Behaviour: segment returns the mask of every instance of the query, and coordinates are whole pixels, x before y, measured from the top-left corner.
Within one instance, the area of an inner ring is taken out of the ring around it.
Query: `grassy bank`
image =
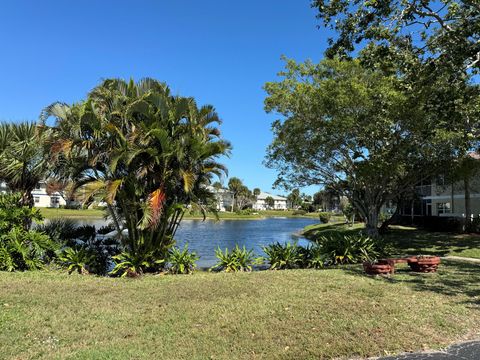
[[[477,266],[466,264],[443,265],[438,274],[421,276],[399,271],[393,279],[372,278],[363,276],[358,265],[347,269],[274,271],[234,274],[197,273],[191,276],[149,276],[135,280],[91,277],[42,272],[20,273],[0,273],[0,340],[3,358],[144,359],[160,358],[195,359],[326,358],[381,355],[403,351],[439,347],[466,336],[478,335],[480,315],[477,307],[480,289],[480,273]]]
[[[296,217],[305,218],[313,218],[318,219],[318,213],[311,213],[303,215],[295,215],[293,211],[261,211],[257,213],[248,215],[236,214],[238,213],[223,212],[217,213],[220,220],[240,220],[259,219],[267,217],[281,217],[298,218]],[[78,210],[72,209],[39,208],[42,214],[45,218],[67,217],[72,218],[101,218],[105,215],[103,210],[81,209]],[[202,215],[193,215],[186,213],[184,217],[186,219],[203,219]],[[207,218],[211,220],[216,220],[214,214],[208,214]]]
[[[49,208],[40,208],[40,211],[45,218],[57,218],[61,217],[76,218],[104,218],[104,210],[84,209],[71,209]]]
[[[480,258],[480,235],[476,234],[460,234],[440,232],[430,232],[411,227],[392,226],[390,230],[384,235],[385,239],[392,244],[396,255],[427,254],[445,256],[449,255],[452,256]],[[357,233],[363,229],[363,224],[356,224],[353,228],[344,224],[317,224],[305,228],[304,231],[305,236],[314,240],[320,236],[338,232],[345,233]]]

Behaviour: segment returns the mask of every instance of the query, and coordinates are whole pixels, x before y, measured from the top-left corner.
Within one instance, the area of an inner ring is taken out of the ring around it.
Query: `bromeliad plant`
[[[291,269],[304,267],[303,266],[305,259],[305,249],[300,246],[296,243],[288,243],[282,244],[277,242],[262,248],[266,255],[266,260],[270,265],[270,269]]]
[[[362,235],[344,235],[340,234],[336,235],[333,235],[320,237],[317,241],[321,252],[325,255],[329,264],[337,265],[338,264],[344,264],[359,263],[365,261],[373,261],[382,256],[388,255],[389,247],[380,239],[376,239]]]
[[[95,254],[88,250],[84,248],[80,248],[76,249],[72,248],[65,248],[59,253],[58,257],[61,262],[66,266],[69,273],[76,272],[82,275],[89,274],[89,269],[95,260]]]
[[[216,271],[234,272],[247,271],[251,271],[254,264],[255,265],[260,264],[262,259],[255,257],[253,250],[247,250],[245,246],[241,248],[237,245],[230,252],[228,248],[223,251],[219,248],[215,249],[215,254],[218,260],[216,265],[215,265],[209,270]]]
[[[181,249],[174,247],[170,250],[168,258],[168,269],[170,273],[175,274],[192,274],[196,267],[196,262],[199,258],[195,252],[189,252],[188,248],[188,244],[186,244],[183,249]]]
[[[143,254],[137,254],[126,252],[120,254],[112,257],[116,264],[112,271],[109,273],[112,275],[119,275],[122,277],[137,277],[143,274],[148,271],[152,272],[160,270],[161,266],[164,262],[164,259],[155,259],[155,256],[151,253]]]
[[[42,120],[52,117],[56,120],[53,132],[51,149],[57,162],[55,174],[59,179],[72,181],[86,204],[94,200],[105,202],[119,239],[130,259],[165,259],[169,249],[174,243],[174,236],[188,205],[197,204],[204,214],[214,208],[214,196],[207,188],[214,175],[219,176],[226,172],[225,167],[217,162],[217,157],[229,154],[230,144],[222,139],[217,124],[221,123],[213,107],[209,105],[198,107],[194,99],[173,95],[164,83],[148,78],[138,82],[108,79],[92,90],[85,101],[71,106],[60,103],[52,104],[44,110]]]

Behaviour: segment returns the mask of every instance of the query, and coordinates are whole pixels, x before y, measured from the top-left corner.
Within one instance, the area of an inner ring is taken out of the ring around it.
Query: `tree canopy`
[[[450,150],[438,141],[437,129],[430,123],[434,120],[424,111],[422,99],[416,96],[408,96],[397,76],[362,67],[359,61],[344,61],[333,59],[314,64],[310,62],[298,64],[292,60],[287,61],[286,68],[281,74],[282,80],[264,85],[268,95],[265,102],[267,112],[278,112],[283,118],[273,123],[274,139],[267,152],[267,165],[278,170],[279,174],[276,185],[292,186],[325,185],[335,189],[341,195],[347,196],[367,221],[367,230],[373,235],[377,234],[378,213],[382,205],[417,182],[420,176],[429,176],[417,170],[441,158]]]

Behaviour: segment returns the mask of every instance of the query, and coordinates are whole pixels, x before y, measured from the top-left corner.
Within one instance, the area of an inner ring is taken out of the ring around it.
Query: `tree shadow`
[[[414,229],[392,229],[383,236],[387,242],[394,246],[396,256],[397,255],[403,256],[408,255],[416,255],[420,254],[441,256],[458,254],[466,250],[480,250],[480,235],[476,234],[462,234],[435,232],[430,232]]]
[[[376,276],[374,279],[379,282],[396,284],[400,283],[407,284],[416,291],[437,293],[451,297],[458,297],[458,301],[462,303],[480,306],[480,264],[457,261],[443,261],[440,265],[437,273],[428,274],[412,272],[409,268],[407,264],[397,264],[395,274],[387,277]],[[367,276],[360,266],[352,266],[344,269],[348,273],[358,276]]]

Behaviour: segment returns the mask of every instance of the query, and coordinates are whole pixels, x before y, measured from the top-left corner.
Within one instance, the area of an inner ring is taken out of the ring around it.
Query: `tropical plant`
[[[274,198],[270,196],[267,196],[265,199],[265,203],[269,209],[270,209],[274,208],[275,202]]]
[[[232,272],[247,271],[251,271],[253,266],[260,263],[260,258],[256,258],[254,254],[253,250],[247,250],[244,245],[241,249],[237,244],[233,250],[229,251],[227,247],[223,252],[219,247],[215,251],[215,255],[218,260],[216,264],[210,270],[219,271]]]
[[[158,271],[165,260],[163,259],[156,259],[153,253],[138,253],[136,254],[127,252],[123,252],[111,258],[115,261],[115,265],[113,269],[110,273],[112,275],[119,275],[122,277],[136,277],[142,275],[147,271]]]
[[[319,218],[320,222],[325,224],[329,222],[331,218],[331,213],[327,212],[320,212],[319,214]]]
[[[323,268],[328,262],[328,256],[324,252],[321,246],[317,244],[313,244],[305,248],[304,255],[303,263],[304,267],[310,268],[317,269]]]
[[[86,101],[70,106],[60,103],[53,104],[45,109],[42,115],[43,122],[52,115],[56,120],[52,140],[52,151],[56,161],[55,176],[64,179],[71,179],[85,205],[94,200],[106,202],[108,212],[125,252],[135,268],[146,269],[140,265],[148,258],[164,259],[174,242],[174,235],[188,205],[196,204],[204,215],[209,211],[215,211],[215,197],[207,188],[212,181],[214,175],[219,176],[226,172],[225,167],[216,161],[219,156],[228,154],[230,147],[229,143],[221,139],[217,125],[220,121],[212,105],[198,107],[194,99],[171,95],[169,88],[164,84],[152,79],[143,79],[136,83],[115,79],[108,79],[91,91]]]
[[[266,259],[270,265],[270,269],[290,269],[299,268],[303,266],[304,261],[305,249],[300,246],[296,243],[289,243],[282,244],[278,242],[277,243],[271,244],[263,248],[263,250],[267,256]]]
[[[193,273],[196,267],[196,262],[199,258],[195,252],[189,252],[187,243],[182,250],[174,246],[169,252],[168,261],[168,269],[170,273],[177,274],[188,274]]]
[[[41,221],[42,217],[39,211],[25,205],[21,205],[22,193],[10,193],[8,194],[0,194],[0,270],[14,271],[15,270],[31,270],[40,268],[53,256],[57,246],[48,236],[39,231],[27,230],[25,224],[31,224],[32,220]]]
[[[381,240],[362,235],[354,235],[332,234],[328,236],[321,236],[318,240],[319,251],[325,255],[329,264],[342,264],[357,263],[365,261],[372,261],[382,256],[388,255],[389,247]]]
[[[68,218],[52,218],[46,222],[37,226],[35,229],[46,234],[54,241],[59,244],[63,244],[73,239],[77,236],[78,222],[77,220]]]
[[[0,236],[0,270],[13,271],[18,270],[22,271],[29,270],[34,270],[42,268],[45,263],[49,258],[48,253],[53,252],[57,249],[56,245],[47,235],[33,230],[27,231],[22,227],[17,226]]]
[[[95,255],[91,253],[91,252],[84,248],[76,248],[78,249],[68,247],[64,249],[59,253],[58,257],[61,262],[67,267],[69,274],[76,272],[81,275],[90,274],[88,270],[90,266],[95,260]]]
[[[34,203],[32,192],[40,181],[45,179],[48,175],[50,166],[48,148],[49,132],[44,126],[38,126],[33,123],[4,123],[0,124],[0,179],[4,181],[11,192],[19,192],[21,195],[19,204],[24,206],[33,207]],[[31,226],[27,222],[26,226]]]

